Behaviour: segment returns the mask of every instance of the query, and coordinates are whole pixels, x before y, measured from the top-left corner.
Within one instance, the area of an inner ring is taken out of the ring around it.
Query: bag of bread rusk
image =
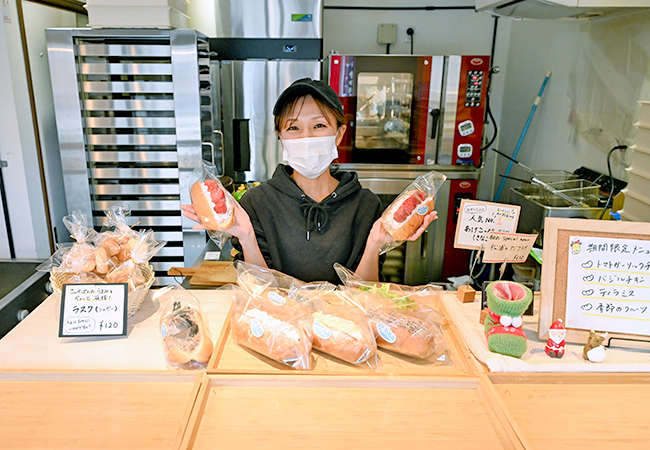
[[[95,247],[93,243],[98,234],[95,230],[88,226],[88,220],[86,214],[79,211],[76,211],[62,218],[62,220],[75,242],[71,243],[56,244],[57,249],[50,259],[40,264],[36,270],[43,271],[75,274],[94,272],[96,267],[95,260]]]
[[[418,177],[412,182],[402,192],[383,212],[380,220],[383,227],[390,235],[392,240],[382,246],[380,252],[382,254],[400,245],[416,232],[423,222],[425,216],[434,210],[436,194],[446,179],[446,175],[432,171]]]
[[[378,347],[387,350],[418,359],[436,360],[445,361],[447,357],[441,358],[448,350],[441,330],[446,318],[433,308],[432,304],[436,302],[443,289],[439,286],[429,285],[412,287],[399,284],[364,281],[343,266],[335,263],[335,269],[345,285],[340,288],[347,296],[348,301],[364,311],[370,316],[370,321]]]
[[[310,310],[313,322],[312,348],[351,364],[376,369],[380,367],[380,362],[377,352],[377,347],[370,321],[370,316],[352,304],[344,293],[328,282],[306,284],[296,292],[298,297],[303,299]]]
[[[306,305],[297,298],[296,293],[302,282],[280,272],[239,261],[236,265],[238,273],[238,284],[241,288],[235,295],[231,320],[231,329],[233,337],[237,343],[243,346],[293,369],[308,370],[314,366],[311,353],[312,343],[312,318]]]
[[[208,318],[198,299],[179,285],[171,285],[158,290],[154,297],[160,304],[164,306],[160,320],[160,330],[163,347],[163,353],[167,364],[173,368],[181,370],[186,369],[205,369],[213,351],[214,346],[209,329]]]
[[[202,159],[201,166],[194,171],[192,184],[190,190],[191,201],[199,221],[206,228],[209,238],[221,249],[229,236],[227,229],[233,224],[236,201],[232,195],[224,188],[217,174],[215,166]]]
[[[116,264],[107,271],[105,278],[107,283],[127,283],[130,292],[134,290],[145,283],[145,278],[140,265],[146,264],[166,243],[166,241],[156,241],[152,230],[142,230],[136,234],[137,238],[131,238],[126,261],[114,263]]]

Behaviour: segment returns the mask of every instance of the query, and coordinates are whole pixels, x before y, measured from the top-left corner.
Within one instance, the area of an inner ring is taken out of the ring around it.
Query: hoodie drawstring
[[[321,233],[328,223],[329,219],[329,211],[319,203],[308,200],[306,195],[302,194],[301,197],[304,202],[300,205],[302,213],[306,220],[306,239],[310,241],[310,232],[316,227],[318,232]],[[332,198],[336,198],[336,193],[331,193]]]

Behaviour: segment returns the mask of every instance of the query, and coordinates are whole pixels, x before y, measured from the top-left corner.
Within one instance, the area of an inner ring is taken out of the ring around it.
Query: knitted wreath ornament
[[[505,281],[496,281],[489,284],[486,290],[489,313],[485,321],[485,330],[490,351],[514,357],[520,357],[526,352],[527,346],[526,336],[521,328],[522,322],[521,317],[532,301],[533,295],[530,289],[518,283]]]

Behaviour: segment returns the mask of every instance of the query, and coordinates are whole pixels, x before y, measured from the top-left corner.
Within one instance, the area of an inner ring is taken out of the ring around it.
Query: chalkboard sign
[[[494,232],[512,233],[516,232],[519,216],[521,206],[487,202],[475,200],[463,199],[460,205],[458,221],[455,235],[454,244],[454,248],[477,250],[486,243],[488,234]]]
[[[554,218],[545,218],[544,250],[542,270],[539,337],[545,339],[552,322],[561,317],[567,329],[567,341],[585,343],[591,327],[600,332],[607,331],[613,338],[641,340],[650,340],[650,228],[647,223]]]
[[[128,289],[126,282],[119,284],[64,284],[62,291],[59,337],[102,336],[126,336]]]

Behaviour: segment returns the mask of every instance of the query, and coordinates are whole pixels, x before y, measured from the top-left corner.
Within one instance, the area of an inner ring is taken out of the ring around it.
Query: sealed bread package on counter
[[[344,283],[344,287],[340,288],[347,296],[349,302],[368,314],[378,347],[411,357],[421,359],[437,359],[445,353],[447,349],[441,329],[445,320],[443,316],[435,310],[432,304],[436,302],[442,291],[442,287],[431,285],[413,287],[395,284],[364,281],[347,269],[337,264],[335,269]]]
[[[236,201],[232,195],[225,189],[216,173],[215,166],[202,159],[201,166],[194,171],[193,179],[196,180],[192,184],[190,190],[190,194],[195,213],[201,224],[205,227],[210,238],[219,248],[222,248],[229,235],[227,231],[234,221],[234,214]]]
[[[304,299],[306,305],[311,313],[313,324],[312,344],[313,348],[351,364],[368,367],[372,369],[380,368],[380,361],[377,354],[377,347],[370,321],[370,316],[360,309],[351,304],[345,294],[330,283],[324,282],[322,283],[310,283],[297,290],[298,297]]]
[[[381,247],[382,254],[400,245],[418,230],[424,221],[424,217],[434,210],[436,194],[446,179],[446,175],[432,171],[418,177],[412,182],[407,187],[384,211],[380,219],[382,226],[390,235],[392,240]]]
[[[179,285],[171,285],[159,290],[154,297],[164,306],[160,321],[160,330],[163,346],[163,353],[167,363],[175,369],[205,369],[213,351],[214,346],[209,329],[208,318],[198,299]]]
[[[313,367],[311,352],[312,344],[312,319],[309,310],[305,304],[297,300],[296,291],[304,283],[280,272],[243,262],[237,262],[238,280],[239,290],[235,292],[231,325],[232,334],[236,342],[243,346],[294,369],[307,370]]]

